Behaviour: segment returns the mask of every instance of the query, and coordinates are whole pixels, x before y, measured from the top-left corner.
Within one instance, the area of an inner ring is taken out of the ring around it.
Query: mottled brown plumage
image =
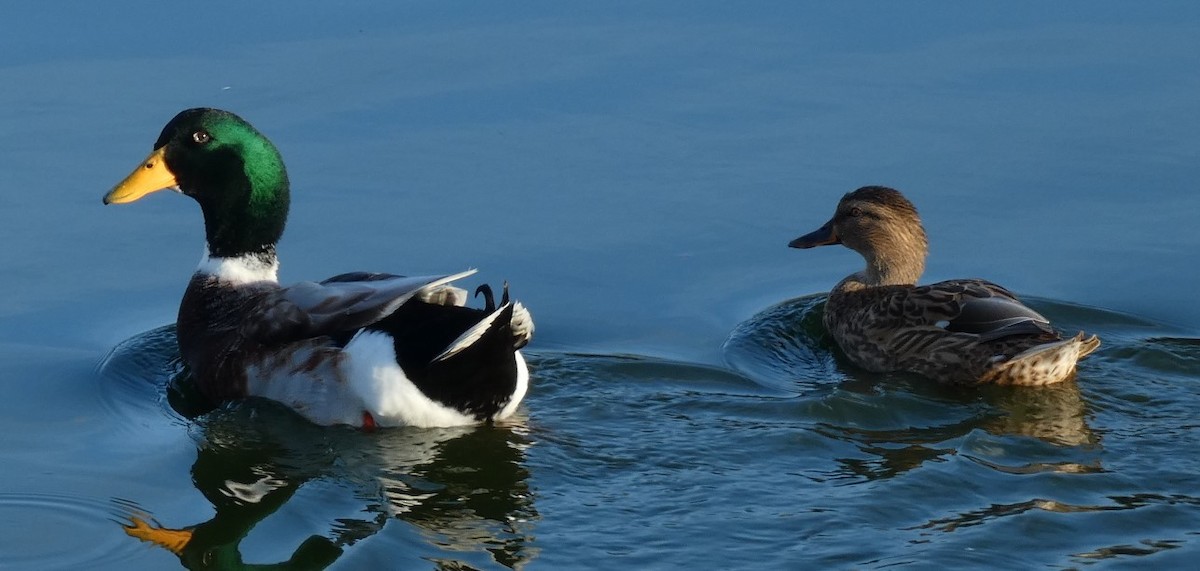
[[[1018,385],[1044,385],[1066,380],[1074,374],[1077,361],[1100,346],[1097,337],[1085,338],[1082,332],[1065,340],[1044,317],[1021,303],[1011,292],[996,284],[980,279],[951,280],[923,286],[914,285],[923,272],[928,242],[915,207],[898,190],[870,185],[843,196],[832,219],[819,229],[792,241],[789,245],[798,249],[840,243],[864,256],[866,268],[843,279],[831,291],[822,320],[841,349],[857,365],[874,372],[911,371],[943,382]]]

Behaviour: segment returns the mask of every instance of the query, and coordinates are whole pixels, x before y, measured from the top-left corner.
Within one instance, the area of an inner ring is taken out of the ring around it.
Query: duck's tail
[[[1082,331],[1075,336],[1069,339],[1036,345],[1021,352],[1010,359],[996,364],[984,373],[981,382],[1005,385],[1038,386],[1057,383],[1069,379],[1075,372],[1078,361],[1096,350],[1101,344],[1097,336],[1085,337]]]
[[[534,334],[534,325],[532,316],[526,307],[518,301],[511,301],[512,310],[506,319],[512,334],[514,350],[519,350],[528,344]],[[491,315],[483,320],[489,323],[482,323],[478,327],[490,328],[492,320],[510,304],[509,285],[505,281],[502,292],[501,309],[497,310],[493,292],[489,284],[481,284],[476,290],[475,296],[483,295],[486,303],[484,311]],[[456,341],[446,351],[451,353],[458,342]]]
[[[506,303],[498,309],[495,309],[476,324],[464,332],[444,349],[441,353],[432,359],[432,363],[448,360],[480,341],[486,335],[498,331],[513,322],[515,305]]]
[[[532,316],[528,309],[520,301],[515,301],[511,321],[511,328],[513,335],[515,348],[520,349],[526,346],[529,342],[534,334],[535,328]]]

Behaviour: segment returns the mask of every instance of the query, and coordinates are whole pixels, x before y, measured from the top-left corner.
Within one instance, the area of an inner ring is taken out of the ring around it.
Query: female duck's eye
[[[196,143],[201,144],[207,143],[211,138],[208,132],[203,130],[200,130],[193,133],[192,136],[193,139]]]

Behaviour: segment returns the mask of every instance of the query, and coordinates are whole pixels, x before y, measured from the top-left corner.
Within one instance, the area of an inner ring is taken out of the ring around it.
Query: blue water
[[[0,213],[0,460],[0,569],[228,568],[293,560],[307,567],[416,569],[575,568],[1188,567],[1200,552],[1200,423],[1200,307],[1194,300],[1200,108],[1200,9],[1192,3],[853,4],[605,3],[170,3],[76,4],[7,5],[0,13]],[[171,383],[178,370],[170,323],[202,248],[199,209],[167,192],[126,207],[101,207],[99,198],[145,156],[163,124],[179,110],[200,105],[227,108],[248,119],[280,146],[294,183],[291,217],[280,251],[284,282],[359,270],[425,274],[479,267],[479,281],[508,281],[539,323],[529,354],[534,386],[517,419],[492,428],[361,432],[311,426],[266,403],[203,411]],[[846,249],[788,250],[787,241],[827,220],[840,194],[866,184],[895,185],[918,205],[933,243],[925,281],[978,275],[1012,288],[1063,329],[1100,334],[1103,348],[1083,362],[1077,381],[1041,390],[947,388],[905,375],[868,375],[840,360],[818,322],[822,294],[861,262]],[[134,520],[195,533],[180,555],[125,534]]]

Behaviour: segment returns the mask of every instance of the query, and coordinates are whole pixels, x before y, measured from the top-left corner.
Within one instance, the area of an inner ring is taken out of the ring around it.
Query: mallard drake
[[[283,159],[274,145],[246,121],[227,111],[199,107],[181,112],[165,125],[150,155],[104,197],[104,204],[129,203],[158,190],[173,189],[198,201],[204,218],[207,247],[184,293],[176,323],[180,354],[201,392],[215,403],[254,396],[278,401],[316,424],[365,427],[409,425],[422,427],[460,425],[505,418],[513,413],[528,389],[528,368],[519,350],[529,342],[535,328],[528,310],[508,298],[507,283],[498,308],[487,285],[475,291],[485,295],[485,309],[466,308],[467,292],[448,284],[475,273],[471,270],[449,275],[414,277],[358,272],[339,275],[318,283],[303,282],[285,287],[278,284],[276,246],[285,227],[291,191]]]
[[[1082,332],[1066,340],[1043,316],[1024,305],[1015,295],[999,285],[980,279],[957,279],[921,286],[915,285],[924,270],[928,243],[915,206],[895,189],[869,185],[842,196],[833,217],[819,229],[791,241],[788,246],[803,249],[840,243],[865,257],[866,268],[843,279],[830,292],[822,320],[841,350],[858,366],[875,372],[910,371],[942,382],[1014,385],[1045,385],[1067,380],[1075,371],[1078,360],[1094,351],[1101,344],[1096,336],[1086,338]]]

